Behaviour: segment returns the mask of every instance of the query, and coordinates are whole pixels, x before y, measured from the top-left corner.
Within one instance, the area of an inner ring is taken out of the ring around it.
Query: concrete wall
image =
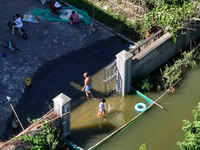
[[[134,77],[136,75],[143,74],[147,74],[151,72],[161,65],[176,54],[182,49],[189,45],[190,43],[190,39],[194,40],[200,37],[200,24],[199,22],[196,26],[190,27],[193,29],[189,29],[185,30],[186,34],[182,35],[179,36],[176,43],[174,43],[172,39],[172,35],[169,33],[164,34],[164,35],[149,46],[139,53],[132,58],[133,62],[132,73],[132,77]]]

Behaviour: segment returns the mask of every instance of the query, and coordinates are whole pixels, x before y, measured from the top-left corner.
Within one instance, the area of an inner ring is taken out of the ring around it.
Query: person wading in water
[[[84,82],[84,86],[81,91],[84,91],[85,89],[86,96],[88,99],[93,98],[93,96],[90,90],[91,90],[92,86],[92,79],[88,74],[86,71],[83,75],[85,79]]]

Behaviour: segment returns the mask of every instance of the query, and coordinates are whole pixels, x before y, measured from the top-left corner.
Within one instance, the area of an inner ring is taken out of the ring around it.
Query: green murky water
[[[183,78],[175,87],[175,93],[168,95],[167,93],[158,103],[164,107],[164,110],[156,106],[153,107],[140,117],[130,126],[110,139],[98,148],[101,150],[119,150],[123,149],[130,150],[138,150],[140,146],[144,143],[147,145],[147,149],[158,150],[174,150],[181,149],[176,144],[177,141],[182,141],[184,138],[184,133],[181,128],[182,128],[184,118],[185,119],[193,121],[193,116],[191,112],[200,100],[200,64],[198,69],[188,72]],[[139,113],[134,108],[135,104],[141,102],[148,104],[145,100],[136,95],[125,96],[124,98],[118,95],[113,95],[107,98],[106,105],[107,115],[103,117],[97,116],[99,100],[100,99],[104,90],[104,85],[102,81],[103,71],[101,71],[93,76],[94,82],[93,86],[94,94],[97,98],[97,100],[88,100],[79,107],[72,111],[71,130],[72,135],[71,140],[78,145],[86,149],[87,149],[95,144],[126,123],[137,115]],[[163,93],[151,93],[150,98],[155,100]],[[98,91],[98,94],[95,92]]]

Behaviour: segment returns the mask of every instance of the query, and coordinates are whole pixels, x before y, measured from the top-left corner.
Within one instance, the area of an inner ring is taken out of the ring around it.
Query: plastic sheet
[[[43,18],[48,20],[51,21],[57,21],[64,22],[68,23],[72,21],[68,19],[64,19],[60,17],[57,17],[52,14],[50,9],[42,9],[38,8],[36,9],[32,12],[32,15],[39,16],[43,16]],[[80,13],[81,18],[80,16],[80,21],[86,22],[84,23],[87,24],[91,24],[91,19],[87,12],[83,9],[81,9],[81,10],[71,5],[72,6],[67,7],[63,7],[62,10],[72,10],[76,11],[79,15]]]

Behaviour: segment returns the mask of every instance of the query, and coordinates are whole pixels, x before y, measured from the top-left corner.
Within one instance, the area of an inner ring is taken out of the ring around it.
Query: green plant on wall
[[[142,81],[142,85],[141,88],[143,91],[150,92],[150,91],[153,87],[153,84],[151,84],[149,79],[147,79],[149,78],[145,79]]]
[[[151,91],[154,90],[158,92],[159,92],[165,88],[166,89],[173,85],[178,79],[180,79],[185,70],[190,69],[196,68],[197,66],[197,62],[200,58],[200,49],[198,46],[196,47],[190,51],[185,51],[180,54],[179,59],[175,60],[172,65],[166,64],[166,66],[162,67],[164,71],[156,70],[148,75],[141,75],[135,76],[132,80],[132,84],[134,88],[147,94]]]
[[[197,67],[197,63],[196,61],[198,54],[197,56],[198,51],[193,50],[188,52],[184,52],[181,54],[181,58],[175,61],[173,65],[169,66],[170,65],[166,64],[165,71],[163,73],[163,77],[164,83],[165,81],[164,87],[167,88],[170,86],[181,77],[181,72],[182,74],[183,69],[190,68],[192,69]]]
[[[183,120],[183,125],[182,129],[185,133],[185,138],[183,142],[177,142],[177,144],[181,149],[182,150],[199,150],[200,148],[200,103],[198,103],[198,106],[193,110],[192,111],[193,116],[194,114],[194,118],[193,122],[187,121],[189,120]]]
[[[132,85],[135,86],[133,87],[140,91],[145,92],[145,93],[147,96],[152,89],[153,89],[152,78],[153,77],[146,75],[148,76],[144,75],[138,75],[140,76],[135,76],[132,81]]]
[[[48,149],[52,150],[56,149],[57,146],[59,142],[58,141],[56,135],[55,137],[56,133],[56,128],[54,127],[52,127],[48,124],[44,124],[41,131],[38,134],[32,135],[29,134],[29,135],[26,134],[21,136],[18,140],[23,141],[26,143],[28,142],[28,144],[27,148],[33,150],[43,150]]]

